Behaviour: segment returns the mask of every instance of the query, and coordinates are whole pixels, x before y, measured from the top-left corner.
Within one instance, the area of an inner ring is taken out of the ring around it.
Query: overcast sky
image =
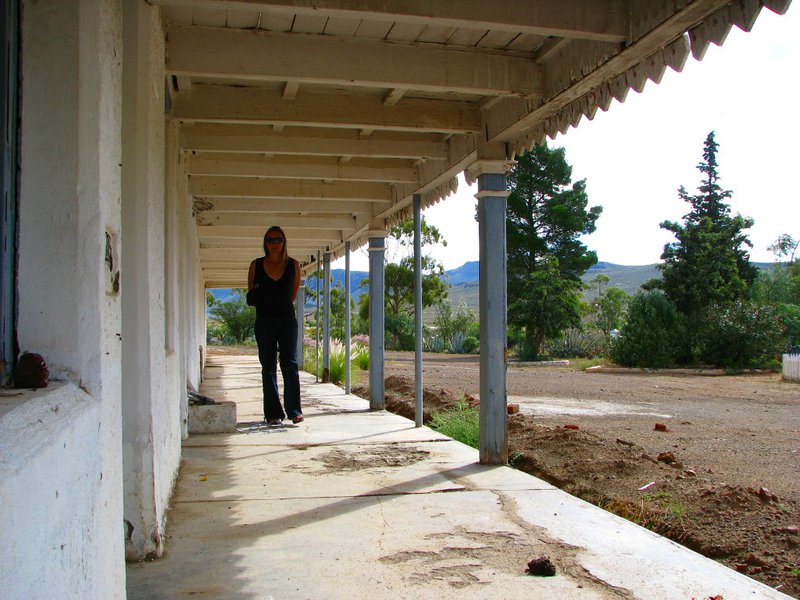
[[[630,91],[623,105],[614,100],[607,112],[598,111],[592,122],[585,118],[575,128],[547,143],[552,147],[565,146],[567,162],[573,167],[573,180],[586,179],[590,205],[604,207],[595,233],[583,239],[590,250],[596,250],[599,260],[626,265],[658,263],[664,244],[675,239],[658,225],[665,220],[681,220],[690,207],[678,198],[677,189],[682,184],[690,194],[696,193],[701,174],[696,168],[702,157],[703,143],[709,131],[716,131],[720,185],[733,193],[730,203],[733,211],[756,220],[749,233],[752,242],[751,261],[773,261],[773,255],[765,248],[783,232],[800,238],[800,186],[796,180],[800,165],[800,9],[792,7],[783,17],[763,8],[750,34],[733,27],[722,47],[711,45],[700,63],[690,56],[681,74],[668,69],[659,85],[649,80],[641,94]],[[477,224],[474,220],[475,190],[460,179],[458,192],[423,212],[427,222],[439,227],[449,245],[434,252],[448,270],[478,258]],[[367,252],[361,249],[352,254],[351,269],[368,270]],[[333,268],[345,267],[342,259]]]

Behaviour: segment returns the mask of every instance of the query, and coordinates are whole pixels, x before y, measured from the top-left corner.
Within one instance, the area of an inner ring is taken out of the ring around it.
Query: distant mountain
[[[651,279],[661,277],[655,264],[645,265],[622,265],[606,262],[598,262],[583,275],[582,280],[587,284],[598,275],[604,275],[610,279],[604,287],[617,287],[632,295],[638,291],[643,283]],[[445,271],[445,280],[449,287],[449,297],[454,308],[463,303],[477,312],[478,306],[479,261],[469,261],[457,268]],[[369,277],[368,271],[350,271],[351,297],[357,302],[361,295],[367,292],[367,285],[360,284]],[[344,288],[345,273],[344,269],[333,269],[331,273],[332,279],[332,287],[338,285]],[[211,289],[210,291],[218,301],[224,302],[232,299],[231,289]],[[774,263],[752,263],[760,269],[768,269],[773,267]],[[306,285],[315,290],[316,278],[312,276],[306,279]],[[426,320],[433,318],[426,314]]]
[[[598,275],[605,275],[610,281],[603,287],[617,287],[632,295],[636,293],[644,282],[654,278],[659,278],[660,274],[655,264],[630,266],[622,265],[601,261],[589,269],[582,277],[582,281],[587,284]]]
[[[445,281],[452,286],[462,284],[474,283],[477,284],[479,277],[479,261],[470,261],[465,263],[461,266],[454,269],[449,270],[445,272]]]
[[[368,271],[350,271],[350,285],[351,297],[357,302],[361,295],[369,290],[367,285],[362,285],[360,283],[369,277]],[[345,284],[345,269],[331,269],[331,279],[332,277],[331,288],[339,286],[344,290]],[[311,276],[306,279],[306,286],[313,290],[316,290],[317,280],[315,276]],[[323,290],[323,280],[319,282],[320,294]]]

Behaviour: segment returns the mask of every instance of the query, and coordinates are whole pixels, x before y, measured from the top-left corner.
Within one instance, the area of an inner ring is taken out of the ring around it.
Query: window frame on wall
[[[16,283],[18,238],[17,234],[18,184],[19,167],[18,163],[19,101],[19,32],[20,0],[2,0],[2,23],[0,27],[0,45],[3,55],[0,65],[0,79],[3,87],[0,96],[0,111],[2,115],[2,166],[0,170],[0,269],[0,385],[9,385],[18,351],[16,337]]]

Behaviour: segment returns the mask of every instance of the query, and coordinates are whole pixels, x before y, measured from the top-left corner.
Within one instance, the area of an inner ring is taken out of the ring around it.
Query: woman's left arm
[[[296,259],[292,259],[294,262],[294,278],[292,292],[292,301],[296,300],[300,284],[301,278],[300,267],[299,263]]]

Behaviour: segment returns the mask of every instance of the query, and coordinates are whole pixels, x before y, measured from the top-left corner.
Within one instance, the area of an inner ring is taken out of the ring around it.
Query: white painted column
[[[384,275],[385,231],[369,231],[368,235],[369,245],[369,338],[370,366],[369,371],[370,393],[370,408],[374,410],[384,409],[385,399],[384,366]]]
[[[506,230],[505,224],[507,191],[505,174],[508,163],[504,161],[480,161],[469,172],[478,179],[479,254],[479,296],[481,349],[480,354],[480,435],[479,452],[480,462],[484,464],[506,464],[508,460],[506,370],[507,343]]]
[[[123,2],[123,70],[122,277],[122,330],[123,336],[122,393],[125,520],[127,524],[126,554],[131,560],[160,555],[163,550],[166,511],[180,459],[179,399],[167,387],[165,272],[164,37],[159,9],[144,2]]]

